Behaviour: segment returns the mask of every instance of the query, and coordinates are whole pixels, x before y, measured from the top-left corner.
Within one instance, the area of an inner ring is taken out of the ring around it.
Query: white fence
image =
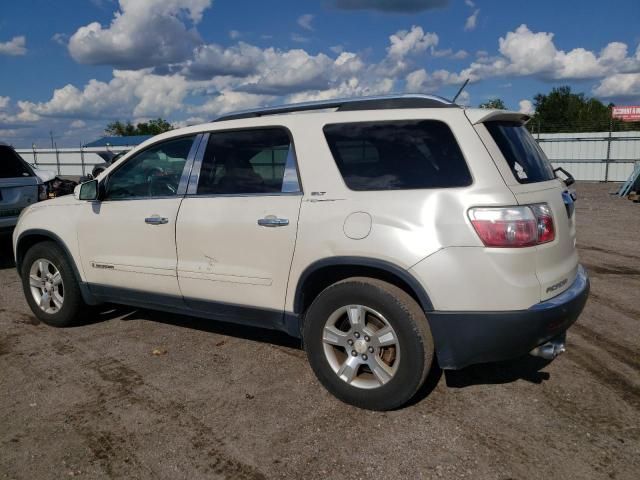
[[[554,134],[548,133],[534,135],[540,145],[555,167],[562,167],[571,173],[577,180],[624,182],[633,171],[634,163],[640,161],[640,131],[622,132],[561,133]],[[40,168],[53,171],[62,175],[85,175],[91,172],[94,165],[103,163],[102,159],[96,152],[106,152],[105,147],[101,147],[77,149],[21,149],[17,150],[24,159]],[[115,153],[128,150],[133,147],[109,147],[109,151]]]
[[[557,133],[535,134],[534,136],[554,166],[563,168],[570,172],[577,180],[604,181],[611,181],[618,182],[625,181],[633,171],[635,162],[640,162],[640,132],[636,131],[621,132]]]
[[[105,147],[95,147],[91,148],[69,148],[49,149],[45,148],[29,149],[15,149],[25,161],[41,169],[55,172],[59,175],[79,176],[83,176],[90,173],[95,165],[104,163],[104,161],[98,154],[98,152],[106,152]],[[134,147],[109,147],[109,152],[116,153],[129,150]]]

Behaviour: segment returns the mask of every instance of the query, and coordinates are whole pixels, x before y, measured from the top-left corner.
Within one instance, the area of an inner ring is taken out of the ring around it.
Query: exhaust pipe
[[[553,339],[548,342],[537,347],[530,351],[530,354],[534,356],[540,357],[547,360],[553,360],[559,355],[566,351],[565,336],[563,336]]]

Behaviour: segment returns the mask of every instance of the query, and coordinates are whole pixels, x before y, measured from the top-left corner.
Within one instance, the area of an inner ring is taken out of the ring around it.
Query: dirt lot
[[[592,278],[592,295],[579,322],[568,333],[568,353],[549,365],[532,357],[505,364],[484,365],[431,376],[429,387],[415,404],[393,413],[366,412],[341,404],[319,386],[295,341],[283,335],[159,313],[121,309],[99,313],[92,324],[60,331],[38,323],[27,308],[12,263],[9,243],[3,243],[0,267],[0,478],[270,478],[471,478],[475,479],[590,478],[638,479],[640,459],[640,205],[608,195],[612,185],[583,184],[578,186],[579,253]]]

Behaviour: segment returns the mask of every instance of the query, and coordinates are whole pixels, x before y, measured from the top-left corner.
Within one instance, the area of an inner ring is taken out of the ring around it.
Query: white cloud
[[[410,73],[406,76],[405,91],[413,93],[432,93],[438,91],[443,85],[454,85],[461,84],[464,80],[464,78],[457,74],[442,69],[437,70],[430,74],[424,69],[420,69]]]
[[[373,82],[362,81],[354,77],[341,83],[334,87],[322,90],[300,92],[289,96],[286,101],[294,103],[309,101],[315,101],[355,96],[374,95],[388,94],[393,91],[395,83],[393,79],[387,78],[383,78]]]
[[[209,78],[218,75],[245,76],[255,72],[258,65],[263,59],[263,51],[259,48],[244,42],[240,42],[236,45],[226,49],[216,44],[205,45],[197,48],[194,52],[193,59],[186,62],[183,70],[186,75],[198,78]]]
[[[19,102],[18,104],[25,118],[44,117],[62,117],[82,119],[128,117],[132,115],[138,117],[146,117],[159,115],[168,116],[182,108],[182,103],[189,89],[185,78],[181,75],[161,76],[152,74],[149,70],[129,71],[121,71],[115,70],[111,81],[107,83],[93,79],[88,82],[82,90],[70,84],[55,90],[51,99],[46,102]]]
[[[471,0],[465,0],[465,5],[466,5],[471,8],[473,8],[475,7],[475,3]]]
[[[637,71],[640,67],[640,58],[626,57],[626,45],[619,42],[610,43],[598,54],[579,47],[569,51],[558,50],[553,41],[554,34],[546,32],[532,32],[524,23],[514,31],[507,34],[499,39],[499,56],[491,57],[483,51],[477,53],[478,59],[460,72],[460,76],[476,81],[496,76],[535,76],[545,80],[571,80],[600,78],[620,72]]]
[[[337,83],[361,71],[365,66],[362,60],[354,53],[343,52],[334,59],[323,53],[312,55],[302,49],[281,50],[273,48],[262,49],[246,43],[241,42],[234,46],[226,48],[214,44],[201,47],[197,49],[193,60],[186,63],[181,72],[185,77],[203,80],[214,81],[221,76],[232,77],[224,82],[223,88],[234,88],[238,91],[244,91],[257,94],[280,95],[308,89],[330,88],[332,83]]]
[[[210,119],[225,112],[269,104],[388,93],[401,90],[427,93],[436,92],[447,86],[458,88],[467,77],[473,82],[496,77],[507,77],[532,76],[545,80],[598,79],[593,93],[604,98],[640,98],[640,47],[631,54],[626,44],[613,41],[599,51],[576,48],[566,51],[556,48],[553,32],[532,32],[525,24],[503,35],[494,52],[479,51],[466,67],[456,71],[430,68],[429,62],[434,58],[461,60],[469,56],[467,51],[439,47],[439,36],[416,25],[390,35],[387,49],[377,61],[364,60],[369,57],[348,51],[341,45],[327,48],[326,52],[310,52],[304,48],[281,49],[272,47],[265,48],[239,41],[229,46],[202,43],[194,27],[211,0],[120,0],[120,10],[108,27],[96,27],[96,34],[79,35],[80,29],[69,43],[70,51],[80,45],[91,60],[126,64],[128,69],[115,69],[109,81],[91,80],[84,85],[69,84],[55,90],[48,101],[34,102],[24,100],[13,102],[6,97],[0,97],[0,128],[11,129],[42,124],[70,132],[84,128],[83,132],[110,119],[130,119],[163,116],[179,124],[191,124]],[[125,34],[133,27],[148,27],[148,38],[119,38],[118,32]],[[522,101],[519,108],[524,111],[533,109],[530,101]],[[459,102],[470,102],[466,90]],[[165,46],[162,42],[179,38],[174,44]],[[230,31],[228,36],[238,38],[240,32]],[[172,28],[160,29],[164,22]]]
[[[633,97],[640,102],[640,73],[622,73],[613,75],[602,80],[593,90],[594,94],[606,98],[626,98]]]
[[[459,60],[467,58],[469,54],[468,53],[467,51],[460,49],[462,50],[459,50],[453,54],[452,54],[450,58],[454,59]]]
[[[120,11],[116,12],[110,25],[104,29],[97,21],[80,28],[71,36],[68,46],[70,54],[78,63],[93,64],[104,64],[128,68],[142,68],[179,62],[187,59],[195,46],[201,43],[199,33],[190,25],[195,25],[201,20],[204,10],[210,7],[212,0],[119,0]]]
[[[0,55],[19,56],[25,55],[27,53],[26,42],[26,36],[17,36],[6,42],[0,42]]]
[[[469,92],[465,90],[463,90],[459,95],[457,99],[456,98],[456,103],[459,105],[465,106],[469,106],[471,102],[471,96]]]
[[[479,16],[480,11],[481,10],[477,9],[466,19],[464,29],[466,31],[470,31],[475,29],[477,24],[478,14]]]
[[[67,35],[63,33],[55,33],[51,38],[51,40],[58,44],[66,47],[69,39],[68,35]]]
[[[293,32],[290,37],[292,41],[299,43],[305,43],[310,41],[310,38],[299,34],[295,32]]]
[[[414,26],[409,30],[401,30],[397,32],[389,37],[390,45],[387,49],[388,56],[391,58],[404,58],[405,56],[423,52],[429,48],[437,46],[439,41],[438,35],[430,32],[426,32],[419,26]]]
[[[229,37],[233,40],[239,39],[242,35],[240,31],[236,30],[230,30],[229,33]]]
[[[530,100],[524,99],[519,101],[519,112],[528,115],[532,115],[536,112],[535,111],[533,104]]]
[[[304,14],[299,17],[298,17],[297,21],[298,25],[304,29],[309,31],[313,31],[314,29],[312,25],[312,22],[314,18],[314,15],[310,14]]]
[[[244,92],[238,92],[237,91],[222,91],[217,95],[209,99],[201,106],[192,108],[191,111],[195,113],[208,115],[210,120],[219,115],[233,111],[243,110],[256,107],[261,106],[274,101],[276,97],[265,95],[260,95]]]

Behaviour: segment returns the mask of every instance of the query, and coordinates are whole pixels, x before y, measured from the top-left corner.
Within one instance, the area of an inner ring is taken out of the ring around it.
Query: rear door
[[[18,216],[22,209],[38,200],[38,182],[37,178],[29,167],[17,154],[11,147],[4,145],[0,145],[0,227],[7,226],[13,226],[16,217]]]
[[[506,183],[521,206],[545,202],[552,209],[555,232],[555,240],[535,247],[538,251],[536,265],[536,273],[541,285],[541,300],[545,300],[559,294],[571,285],[576,276],[578,263],[576,240],[575,217],[573,199],[564,182],[556,178],[550,163],[535,140],[520,121],[503,120],[487,121],[477,127]]]
[[[287,129],[275,127],[210,133],[203,141],[207,151],[201,152],[195,162],[186,197],[181,204],[177,225],[178,278],[181,291],[188,305],[195,309],[208,312],[225,319],[258,325],[282,321],[287,284],[295,243],[299,212],[302,197],[292,140]]]

